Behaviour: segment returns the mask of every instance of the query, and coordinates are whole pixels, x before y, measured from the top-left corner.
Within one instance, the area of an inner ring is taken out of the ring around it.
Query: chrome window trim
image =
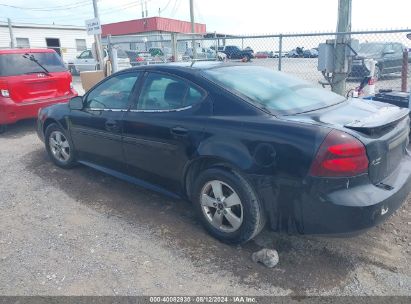
[[[118,112],[126,112],[129,110],[127,109],[114,109],[102,108],[104,109],[98,108],[85,108],[85,110],[98,111],[103,111]]]
[[[178,112],[182,111],[187,110],[193,107],[193,105],[192,105],[181,108],[173,109],[168,109],[160,110],[162,109],[154,110],[156,109],[150,110],[140,110],[130,109],[130,112],[135,112],[150,113],[154,113],[171,112]]]
[[[187,110],[193,107],[193,105],[192,105],[181,108],[173,109],[163,109],[165,110],[160,109],[154,110],[156,109],[150,110],[144,110],[124,109],[113,109],[103,108],[105,109],[97,108],[87,108],[84,110],[97,111],[101,111],[120,112],[133,112],[152,113],[171,112],[178,112],[182,111]]]

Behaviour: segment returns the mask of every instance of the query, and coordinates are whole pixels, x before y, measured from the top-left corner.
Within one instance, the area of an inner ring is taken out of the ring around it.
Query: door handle
[[[171,133],[178,136],[187,136],[188,132],[188,130],[182,127],[178,126],[176,127],[175,127],[171,129]]]
[[[106,120],[105,125],[106,130],[111,131],[113,131],[118,132],[119,130],[118,124],[114,121],[107,121]]]

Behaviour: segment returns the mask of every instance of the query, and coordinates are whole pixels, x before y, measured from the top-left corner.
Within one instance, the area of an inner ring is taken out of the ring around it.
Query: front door
[[[124,114],[129,108],[133,98],[134,90],[139,74],[138,72],[130,72],[113,76],[102,83],[89,92],[84,98],[85,108],[80,111],[74,111],[70,117],[70,129],[71,135],[79,160],[85,161],[122,172],[125,168],[124,157],[122,147],[122,131],[123,125],[122,121]]]
[[[96,64],[95,58],[94,60],[91,50],[85,50],[79,55],[75,61],[75,66],[78,72],[79,71],[90,71],[95,70]]]
[[[204,125],[201,121],[211,114],[211,105],[206,99],[206,92],[197,86],[182,79],[166,74],[150,72],[146,75],[137,104],[124,116],[123,137],[125,154],[129,168],[129,174],[175,192],[180,192],[180,188],[184,167],[197,151],[197,147],[204,133]]]

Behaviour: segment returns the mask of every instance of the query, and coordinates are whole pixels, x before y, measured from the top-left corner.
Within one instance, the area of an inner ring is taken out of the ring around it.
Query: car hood
[[[400,108],[388,104],[375,101],[365,101],[365,100],[353,98],[333,106],[305,113],[293,115],[283,116],[283,119],[303,122],[322,125],[328,125],[332,127],[336,127],[347,128],[368,134],[373,133],[377,133],[389,125],[394,124],[409,114],[409,109]]]

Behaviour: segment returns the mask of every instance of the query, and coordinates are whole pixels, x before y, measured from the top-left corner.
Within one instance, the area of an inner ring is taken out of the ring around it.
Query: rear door
[[[84,98],[85,107],[79,111],[72,111],[70,117],[70,130],[74,145],[78,154],[79,159],[119,171],[125,170],[124,161],[124,157],[122,147],[122,132],[123,124],[122,120],[125,112],[129,109],[131,101],[133,97],[135,85],[139,76],[139,72],[130,72],[116,75],[109,78],[96,87],[91,90]]]
[[[179,192],[183,170],[188,161],[195,155],[199,143],[203,135],[205,123],[201,123],[211,112],[212,107],[205,99],[207,95],[203,89],[183,79],[167,74],[149,72],[146,77],[137,103],[124,117],[123,137],[125,154],[131,175],[158,185],[175,192]]]
[[[66,69],[60,57],[54,52],[37,52],[35,53],[24,53],[4,54],[0,55],[0,78],[7,85],[11,99],[17,103],[28,103],[46,99],[52,99],[66,96],[71,97],[71,90],[70,86],[72,79],[70,74]],[[36,60],[39,64],[36,63],[32,60]],[[46,70],[41,67],[42,65]]]

